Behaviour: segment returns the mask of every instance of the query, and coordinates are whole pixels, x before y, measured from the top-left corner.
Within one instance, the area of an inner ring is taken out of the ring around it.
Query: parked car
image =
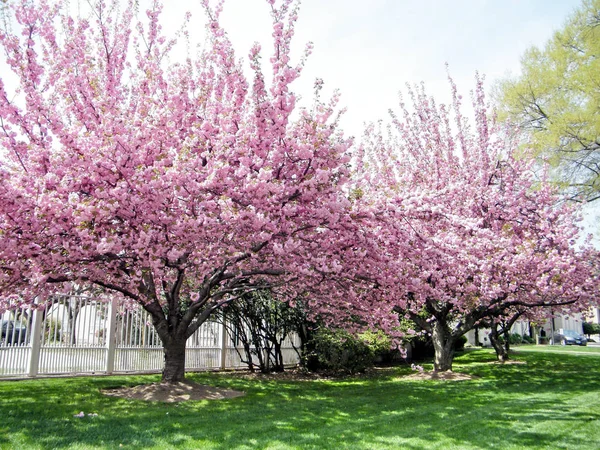
[[[554,344],[559,343],[562,345],[574,345],[587,346],[587,339],[583,336],[577,332],[572,330],[565,330],[561,333],[556,333],[554,336]]]
[[[27,328],[25,325],[11,321],[1,321],[1,330],[0,345],[20,345],[26,343],[27,335]]]

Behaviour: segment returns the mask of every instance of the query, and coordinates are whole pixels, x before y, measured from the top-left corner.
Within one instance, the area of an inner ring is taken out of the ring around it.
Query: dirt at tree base
[[[421,381],[426,380],[456,381],[472,380],[480,378],[479,377],[463,373],[449,371],[437,372],[433,371],[429,372],[419,372],[403,377],[403,379],[410,380],[417,380]]]
[[[104,395],[129,399],[134,400],[139,400],[171,403],[192,400],[217,400],[237,397],[245,395],[244,392],[223,388],[205,385],[185,381],[174,383],[156,383],[140,385],[136,386],[101,390]]]
[[[200,384],[188,381],[174,383],[155,383],[119,388],[102,389],[101,391],[104,395],[134,400],[138,400],[171,403],[175,402],[205,400],[217,400],[244,396],[245,392]],[[283,373],[266,374],[243,372],[237,374],[242,378],[251,379],[302,381],[328,380],[337,378],[299,371],[287,371]],[[461,381],[478,379],[479,377],[463,373],[448,371],[443,372],[426,371],[414,373],[403,377],[401,379],[422,381],[427,380],[450,381]],[[523,362],[510,360],[504,364],[518,364]],[[390,370],[385,368],[380,371]]]

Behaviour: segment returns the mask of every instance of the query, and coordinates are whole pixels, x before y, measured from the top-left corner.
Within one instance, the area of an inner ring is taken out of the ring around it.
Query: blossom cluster
[[[316,98],[313,108],[301,108],[290,84],[300,76],[313,44],[309,44],[299,64],[291,64],[290,47],[298,12],[292,0],[272,1],[273,37],[269,83],[262,70],[260,45],[253,46],[248,57],[252,76],[247,77],[219,20],[222,2],[215,9],[206,1],[208,44],[198,57],[168,65],[175,43],[162,33],[160,2],[154,2],[145,22],[137,19],[133,0],[121,11],[103,1],[94,2],[92,19],[70,17],[62,1],[10,1],[14,31],[0,31],[0,41],[8,66],[19,79],[19,91],[11,92],[0,77],[0,145],[6,157],[0,160],[0,310],[22,303],[40,302],[61,283],[91,283],[148,309],[163,343],[184,340],[219,308],[251,290],[269,288],[287,299],[304,299],[320,317],[396,331],[399,313],[418,321],[424,308],[432,315],[421,323],[425,329],[445,317],[462,318],[465,326],[511,307],[556,304],[577,308],[589,298],[590,274],[583,257],[572,248],[578,232],[571,207],[561,203],[551,186],[535,178],[532,157],[521,153],[511,133],[493,123],[485,103],[480,79],[474,93],[475,122],[472,130],[461,111],[461,99],[452,83],[454,98],[451,107],[439,106],[420,89],[411,90],[412,108],[401,103],[401,115],[394,116],[390,134],[371,126],[358,147],[338,127],[337,92],[328,102]]]

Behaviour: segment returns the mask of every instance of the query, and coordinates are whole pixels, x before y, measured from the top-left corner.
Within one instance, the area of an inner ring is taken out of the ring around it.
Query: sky
[[[476,70],[485,75],[489,88],[499,78],[519,72],[520,59],[525,50],[533,45],[542,46],[564,22],[570,13],[580,5],[579,0],[302,0],[293,51],[298,59],[307,41],[312,41],[315,47],[302,75],[293,88],[303,96],[305,104],[310,105],[314,78],[321,77],[330,93],[336,87],[342,94],[340,106],[348,108],[341,124],[348,135],[361,136],[363,120],[374,121],[388,118],[388,109],[397,107],[399,91],[405,89],[406,83],[425,83],[426,89],[440,101],[447,102],[450,94],[445,65],[446,63],[461,92],[466,95],[472,89]],[[239,57],[245,57],[254,41],[262,43],[265,61],[270,49],[270,15],[267,0],[226,0],[221,20],[233,43]],[[191,9],[193,14],[192,25],[204,22],[204,14],[189,2],[171,0],[165,10],[166,26],[178,27],[185,9]]]

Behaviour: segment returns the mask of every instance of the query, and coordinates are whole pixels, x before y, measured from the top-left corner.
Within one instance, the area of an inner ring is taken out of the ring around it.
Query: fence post
[[[225,322],[226,318],[223,316],[221,331],[221,362],[220,366],[221,370],[226,369],[227,357],[227,353],[228,335],[226,326]]]
[[[107,333],[106,346],[107,350],[106,369],[106,374],[111,374],[114,372],[114,368],[116,348],[116,326],[117,300],[113,297],[108,304],[108,314]]]
[[[39,365],[40,353],[42,338],[42,311],[37,309],[37,299],[33,306],[34,310],[33,309],[32,327],[30,336],[31,342],[31,347],[29,363],[28,376],[31,377],[36,377],[39,372]]]

